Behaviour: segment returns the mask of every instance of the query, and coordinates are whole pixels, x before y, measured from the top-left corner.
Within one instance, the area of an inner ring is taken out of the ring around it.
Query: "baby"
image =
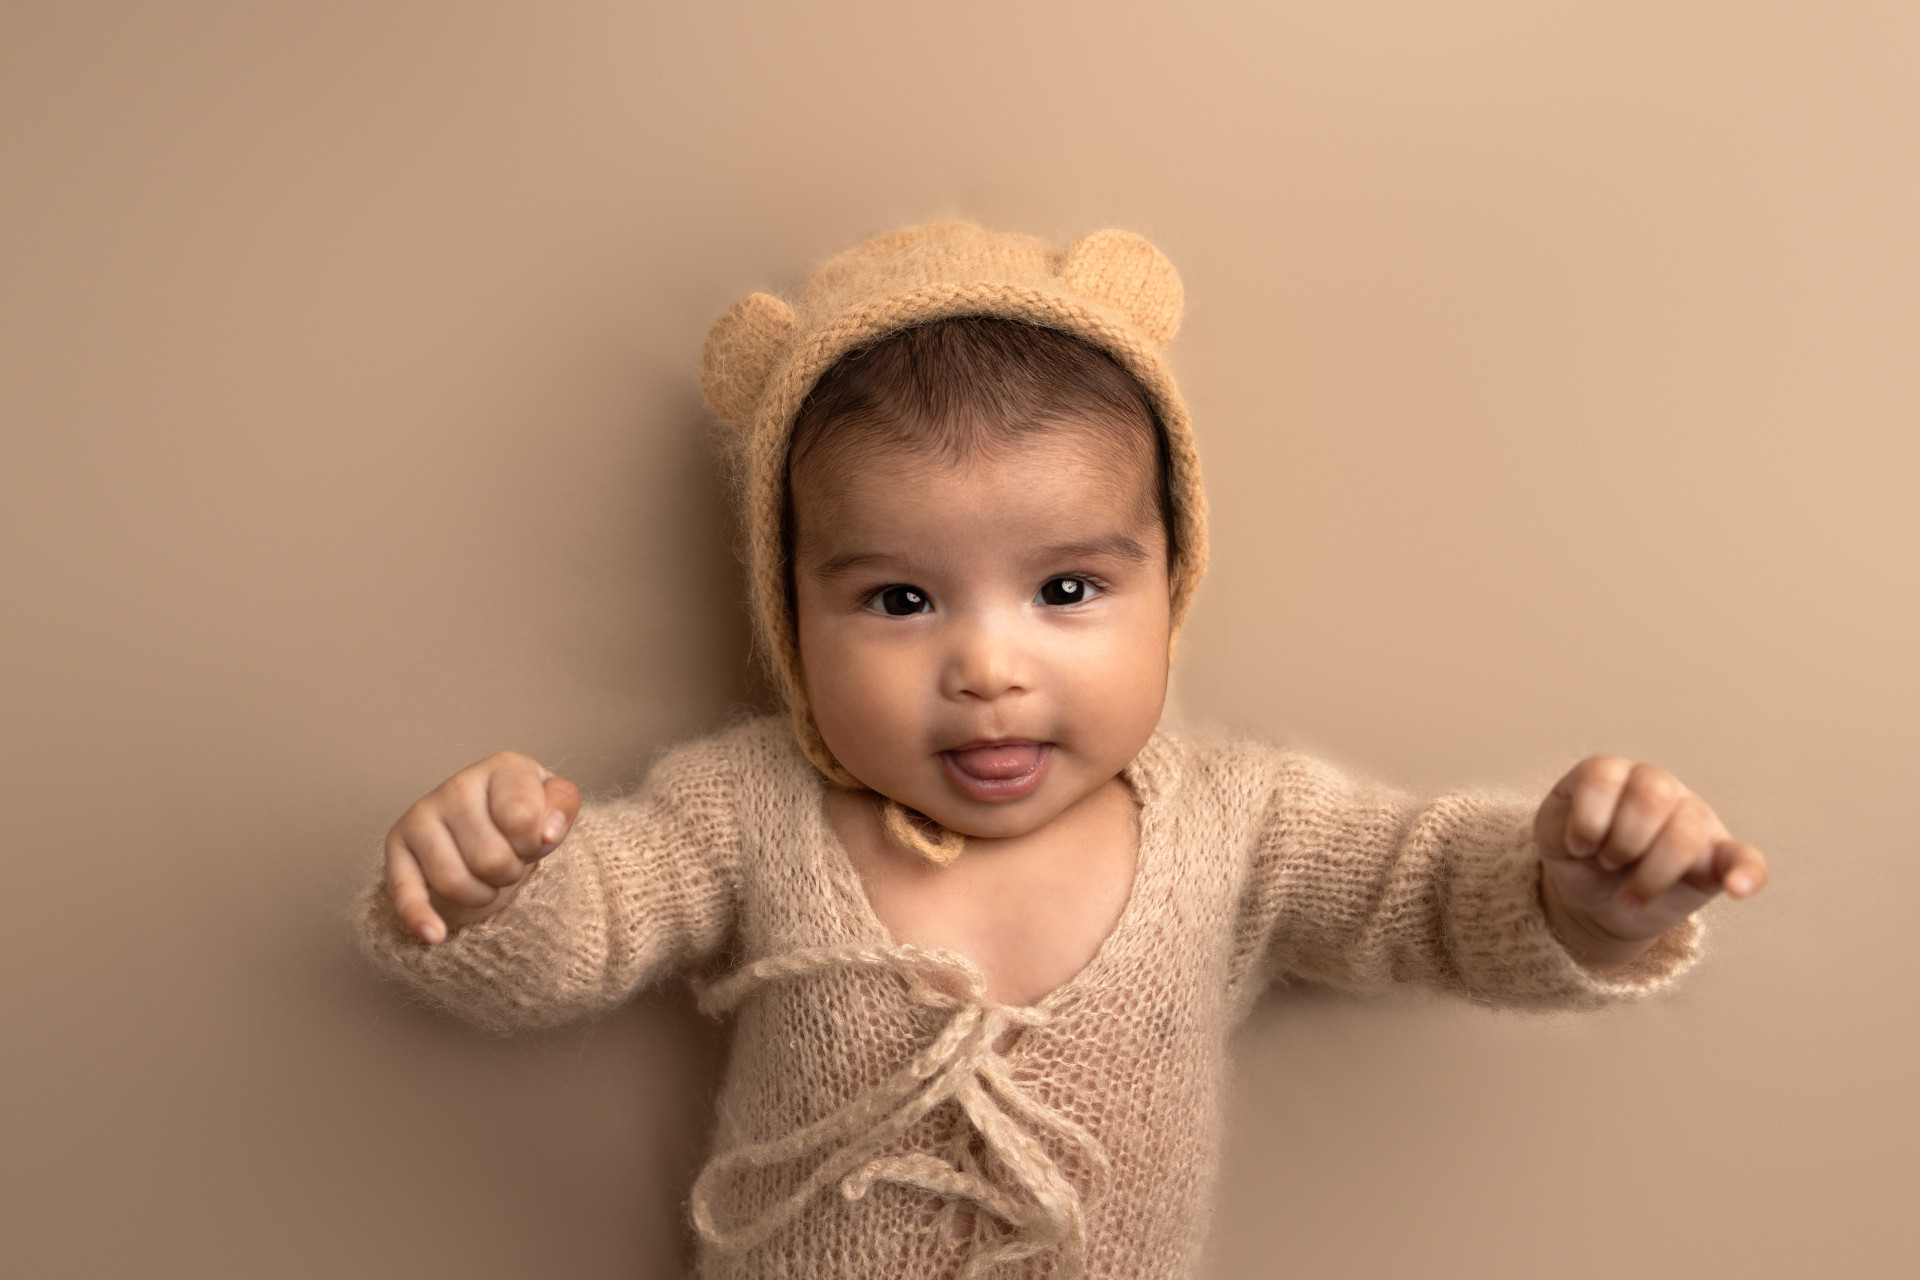
[[[1228,1034],[1267,983],[1289,974],[1363,990],[1409,980],[1508,1004],[1587,1004],[1654,991],[1693,962],[1703,902],[1760,890],[1766,864],[1667,772],[1615,758],[1582,761],[1536,807],[1460,793],[1422,804],[1257,742],[1188,742],[1157,732],[1172,646],[1205,564],[1204,500],[1190,425],[1161,353],[1179,325],[1181,286],[1166,259],[1136,235],[1099,231],[1064,250],[952,222],[882,236],[831,261],[792,304],[755,293],[715,324],[702,363],[707,401],[736,442],[758,631],[789,713],[674,750],[633,797],[582,808],[576,787],[510,752],[465,769],[411,807],[387,837],[385,884],[368,895],[363,940],[376,961],[438,1003],[499,1031],[595,1015],[671,972],[698,974],[704,1008],[737,1018],[713,1155],[691,1196],[704,1276],[1184,1276],[1197,1267],[1216,1155]]]

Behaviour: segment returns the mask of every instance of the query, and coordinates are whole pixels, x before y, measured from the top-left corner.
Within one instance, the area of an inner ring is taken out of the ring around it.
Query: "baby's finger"
[[[1633,766],[1622,791],[1609,828],[1595,855],[1601,866],[1613,870],[1637,862],[1644,857],[1681,802],[1691,793],[1671,774],[1652,765],[1638,764]]]
[[[1535,845],[1548,854],[1566,856],[1571,853],[1566,844],[1571,803],[1569,796],[1557,787],[1544,798],[1536,813],[1534,824]]]
[[[493,888],[501,888],[518,882],[524,875],[526,866],[503,834],[494,825],[485,811],[463,806],[446,808],[443,818],[465,867],[477,880]]]
[[[432,907],[425,878],[416,860],[396,831],[389,834],[385,846],[386,886],[389,897],[402,922],[413,932],[429,944],[437,944],[448,936],[445,923]]]
[[[582,798],[578,787],[570,781],[550,775],[543,783],[544,800],[548,810],[546,824],[542,832],[543,844],[537,856],[543,856],[558,846],[568,834],[577,818]]]
[[[486,805],[492,825],[504,839],[518,859],[530,861],[538,857],[544,845],[549,812],[544,787],[548,772],[531,758],[504,752],[486,776]]]
[[[469,907],[485,906],[494,900],[498,890],[478,879],[467,866],[452,834],[442,822],[429,820],[406,825],[401,832],[406,847],[418,863],[431,890],[455,905]]]
[[[1621,758],[1596,756],[1582,761],[1556,786],[1555,791],[1564,795],[1569,803],[1563,846],[1576,857],[1586,857],[1601,847],[1613,825],[1616,809],[1633,767],[1632,762]]]
[[[1629,906],[1644,905],[1659,897],[1699,865],[1710,861],[1715,843],[1727,834],[1710,807],[1697,797],[1689,795],[1680,799],[1620,890]]]
[[[1749,897],[1763,889],[1768,881],[1768,868],[1763,854],[1754,846],[1725,838],[1717,844],[1713,852],[1713,863],[1721,885],[1730,897],[1737,899]]]

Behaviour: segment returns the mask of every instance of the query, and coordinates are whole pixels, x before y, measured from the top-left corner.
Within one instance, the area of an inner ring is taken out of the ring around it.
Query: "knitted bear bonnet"
[[[727,430],[740,487],[757,640],[772,667],[802,751],[827,778],[841,785],[865,789],[830,753],[808,706],[788,585],[790,547],[785,547],[789,447],[796,416],[818,380],[844,356],[911,326],[955,316],[996,316],[1063,331],[1111,355],[1146,391],[1165,433],[1179,576],[1170,607],[1175,637],[1206,564],[1205,502],[1190,421],[1162,351],[1179,326],[1184,293],[1171,263],[1147,240],[1119,229],[1092,232],[1063,250],[1038,238],[949,221],[906,228],[865,242],[829,260],[790,301],[756,291],[735,304],[713,324],[702,352],[701,384],[706,405]],[[888,828],[935,862],[950,860],[962,843],[953,832],[932,843],[915,833],[896,803],[887,805]]]

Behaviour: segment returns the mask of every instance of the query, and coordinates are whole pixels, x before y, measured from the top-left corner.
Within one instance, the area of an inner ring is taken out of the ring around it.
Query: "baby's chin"
[[[1074,786],[1065,779],[1050,779],[1040,789],[1017,800],[989,803],[949,796],[924,797],[925,806],[903,797],[899,802],[956,833],[971,839],[991,840],[1016,839],[1042,830],[1103,785],[1106,779]]]
[[[986,812],[962,812],[932,813],[925,814],[946,829],[974,840],[1015,839],[1042,830],[1070,806],[1056,805],[1032,807],[1023,804],[1019,806],[997,806]]]

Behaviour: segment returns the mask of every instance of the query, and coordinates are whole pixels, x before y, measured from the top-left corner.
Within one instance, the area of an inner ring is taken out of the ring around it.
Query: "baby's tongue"
[[[1037,763],[1041,749],[1038,744],[1025,743],[1021,744],[999,744],[952,751],[948,754],[963,772],[980,779],[1004,779],[1018,777],[1031,772]]]

